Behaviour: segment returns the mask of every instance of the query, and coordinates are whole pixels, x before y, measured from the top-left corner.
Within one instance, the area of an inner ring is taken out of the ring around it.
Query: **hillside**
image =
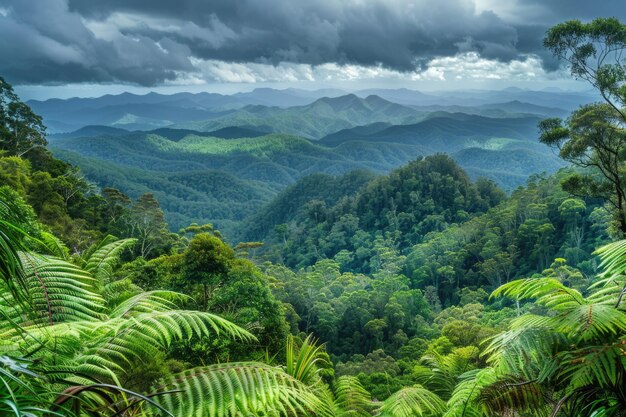
[[[264,128],[272,131],[297,135],[312,139],[317,139],[333,132],[343,129],[375,122],[381,122],[393,124],[401,124],[413,122],[422,119],[425,114],[409,107],[390,102],[379,97],[372,95],[365,98],[360,98],[353,94],[331,98],[327,97],[321,98],[306,106],[296,106],[287,108],[260,106],[248,106],[233,112],[206,120],[186,123],[181,123],[175,126],[201,131],[210,131],[231,126],[237,126],[249,128]]]
[[[388,142],[419,145],[430,149],[434,152],[441,151],[451,151],[467,147],[470,142],[483,142],[495,137],[499,137],[520,140],[535,141],[538,133],[537,124],[540,119],[536,117],[492,118],[461,113],[436,112],[431,114],[424,120],[417,123],[388,126],[378,123],[339,131],[320,139],[320,143],[330,146],[334,146],[349,141],[359,141]]]

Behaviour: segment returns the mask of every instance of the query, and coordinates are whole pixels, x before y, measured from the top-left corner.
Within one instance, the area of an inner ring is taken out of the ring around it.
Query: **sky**
[[[317,89],[331,87],[349,91],[364,88],[408,88],[428,91],[455,89],[499,89],[513,86],[534,89],[553,87],[580,89],[588,87],[572,80],[565,68],[541,46],[547,28],[565,20],[615,16],[626,22],[625,0],[211,0],[0,0],[0,75],[13,85],[23,99],[100,95],[128,91],[138,93],[192,91],[230,93],[262,87]]]

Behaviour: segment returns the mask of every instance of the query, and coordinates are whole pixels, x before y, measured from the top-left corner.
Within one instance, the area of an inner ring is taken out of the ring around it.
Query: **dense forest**
[[[191,165],[226,154],[282,153],[291,146],[324,153],[328,149],[288,135],[266,134],[241,139],[227,130],[219,141],[174,129],[151,133],[108,132],[104,142],[73,137],[57,138],[57,155],[48,149],[43,119],[17,97],[12,87],[0,77],[0,414],[9,416],[342,416],[427,417],[626,416],[626,309],[626,180],[625,141],[626,69],[619,59],[626,46],[626,27],[615,19],[599,19],[587,24],[572,20],[553,27],[546,35],[545,47],[570,66],[573,76],[589,81],[605,100],[580,106],[566,119],[536,120],[541,145],[554,148],[568,165],[557,172],[531,175],[525,184],[507,193],[492,179],[471,177],[450,155],[432,151],[384,174],[362,169],[308,175],[301,171],[281,188],[260,180],[251,188],[236,175],[202,171],[144,175],[140,169],[126,174],[100,160],[103,181],[117,173],[160,183],[162,192],[193,200],[183,183],[207,200],[233,210],[230,201],[259,199],[259,207],[223,234],[215,224],[198,222],[170,228],[158,197],[140,186],[130,196],[118,189],[86,180],[81,169],[57,157],[80,159],[126,145],[131,159],[144,147],[176,157],[158,160]],[[404,121],[416,115],[371,98],[369,104]],[[83,149],[82,156],[63,149],[64,142]],[[283,119],[285,112],[275,109],[265,117]],[[227,117],[205,128],[221,128]],[[341,135],[331,138],[340,147]]]

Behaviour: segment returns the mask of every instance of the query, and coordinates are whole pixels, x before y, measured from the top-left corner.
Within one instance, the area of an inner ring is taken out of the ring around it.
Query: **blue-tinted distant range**
[[[626,17],[620,2],[513,0],[368,1],[214,0],[102,0],[0,0],[0,54],[0,72],[47,125],[49,148],[60,158],[79,166],[85,176],[99,187],[116,187],[133,198],[149,192],[156,195],[173,230],[191,223],[211,222],[231,236],[261,208],[288,187],[310,175],[342,175],[355,170],[367,170],[373,175],[385,173],[421,156],[439,153],[450,154],[473,179],[486,176],[508,192],[525,183],[530,174],[555,171],[564,165],[554,152],[538,142],[537,122],[546,117],[564,117],[580,105],[597,99],[587,85],[575,80],[541,45],[547,27],[567,19],[587,20],[600,16]]]

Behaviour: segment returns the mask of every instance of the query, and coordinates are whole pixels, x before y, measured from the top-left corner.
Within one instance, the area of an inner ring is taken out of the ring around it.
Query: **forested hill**
[[[482,177],[493,179],[507,192],[524,183],[530,174],[544,171],[553,172],[563,165],[562,161],[536,139],[538,118],[533,117],[489,118],[469,115],[438,113],[417,124],[389,126],[386,122],[338,132],[319,141],[311,141],[298,136],[266,133],[251,128],[229,127],[206,133],[182,129],[162,128],[147,132],[127,132],[118,128],[91,126],[70,134],[58,134],[50,137],[50,147],[57,156],[81,167],[88,179],[101,187],[113,186],[134,198],[149,191],[157,196],[174,230],[193,222],[201,223],[212,222],[229,236],[235,236],[241,222],[259,210],[281,191],[301,178],[316,173],[342,175],[353,170],[365,169],[377,174],[384,174],[418,157],[440,152],[449,153],[475,179]],[[363,101],[355,97],[342,105],[351,112],[355,103]]]

